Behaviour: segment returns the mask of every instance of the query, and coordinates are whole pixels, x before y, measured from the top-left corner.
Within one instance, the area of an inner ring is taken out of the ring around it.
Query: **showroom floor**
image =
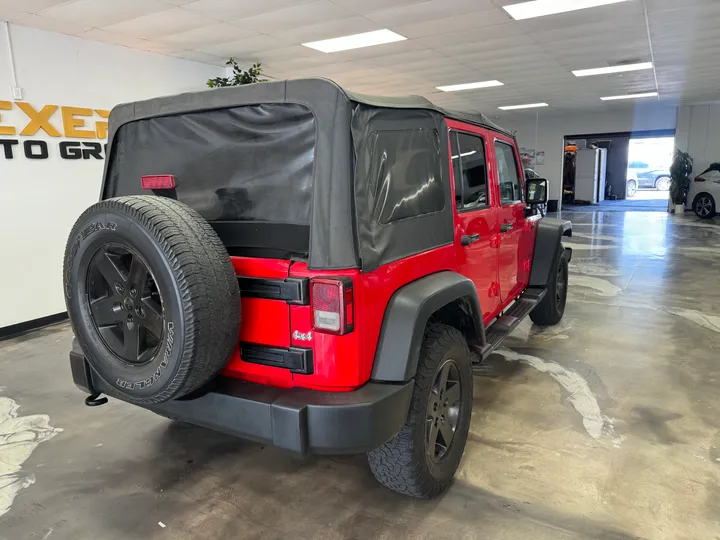
[[[0,484],[22,486],[9,512],[0,518],[0,540],[314,538],[428,538],[539,539],[600,538],[707,539],[720,537],[720,371],[720,285],[713,264],[720,264],[720,224],[665,213],[581,211],[564,214],[575,222],[570,296],[564,321],[558,327],[543,329],[523,323],[501,352],[493,356],[475,382],[475,406],[470,438],[456,483],[445,496],[430,502],[407,499],[385,490],[373,480],[362,457],[294,459],[277,450],[176,423],[117,401],[96,409],[87,408],[71,382],[67,355],[72,337],[67,323],[0,343],[0,423],[3,402],[19,404],[18,419],[43,413],[50,418],[28,417],[13,442],[0,426]],[[2,463],[14,454],[2,443],[26,441],[37,447],[20,468]]]

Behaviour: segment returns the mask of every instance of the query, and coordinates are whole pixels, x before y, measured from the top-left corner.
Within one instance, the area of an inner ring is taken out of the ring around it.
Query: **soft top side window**
[[[371,175],[374,194],[373,217],[378,223],[385,225],[395,221],[440,211],[444,208],[444,193],[442,183],[441,155],[439,134],[436,130],[424,129],[377,131],[371,134],[372,148]]]

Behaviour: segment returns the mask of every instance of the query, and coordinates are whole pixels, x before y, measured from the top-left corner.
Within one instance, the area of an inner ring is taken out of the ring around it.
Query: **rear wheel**
[[[667,191],[670,189],[671,179],[668,177],[661,177],[656,180],[656,182],[655,186],[657,190],[662,191]]]
[[[706,193],[701,193],[694,198],[693,205],[693,210],[698,217],[705,219],[709,219],[714,217],[716,212],[715,200],[712,196]]]
[[[397,492],[419,498],[430,498],[439,494],[449,486],[462,458],[469,430],[472,405],[472,379],[471,358],[466,340],[457,329],[443,324],[431,324],[426,331],[420,354],[411,404],[406,424],[397,435],[380,447],[368,453],[369,465],[376,479],[385,486]]]
[[[637,192],[637,182],[634,180],[631,180],[627,181],[627,187],[626,196],[627,198],[631,198],[635,196]]]
[[[560,322],[563,317],[567,298],[568,274],[568,260],[565,254],[565,249],[562,248],[554,269],[550,274],[548,281],[546,294],[538,305],[530,312],[530,319],[536,324],[546,326],[554,325]]]

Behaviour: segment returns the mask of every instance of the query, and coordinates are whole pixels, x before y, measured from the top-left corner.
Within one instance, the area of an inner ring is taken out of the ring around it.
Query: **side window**
[[[502,205],[523,201],[522,186],[519,175],[517,163],[514,150],[512,146],[506,143],[499,141],[495,141],[495,148]]]
[[[458,211],[485,207],[488,203],[487,186],[487,172],[484,141],[482,137],[463,133],[457,133],[457,145],[452,148],[453,169],[455,176],[456,199]]]
[[[379,131],[372,133],[373,145],[370,175],[374,189],[373,217],[379,223],[384,225],[399,220],[440,211],[444,208],[445,200],[442,179],[440,144],[439,134],[436,130],[420,129],[411,130]]]

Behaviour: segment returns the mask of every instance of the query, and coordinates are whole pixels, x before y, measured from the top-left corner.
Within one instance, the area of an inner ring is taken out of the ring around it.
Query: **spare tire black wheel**
[[[209,224],[196,212],[178,201],[156,196],[126,196],[99,202],[84,212],[74,225],[65,250],[64,281],[66,305],[75,334],[88,362],[108,388],[107,393],[138,405],[151,405],[181,397],[199,388],[211,379],[225,366],[237,345],[240,321],[240,295],[237,278],[227,251]]]

